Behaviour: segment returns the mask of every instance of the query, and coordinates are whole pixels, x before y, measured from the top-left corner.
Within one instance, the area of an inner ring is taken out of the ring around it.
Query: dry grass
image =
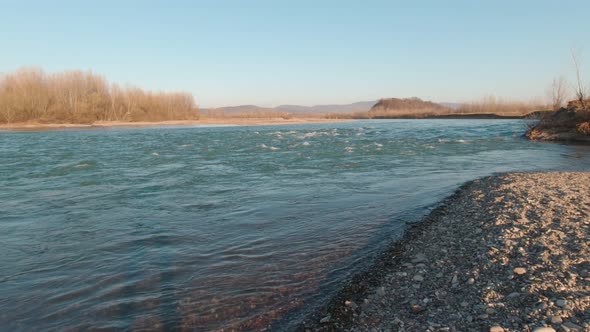
[[[465,104],[456,111],[456,113],[469,114],[494,114],[502,116],[522,116],[534,112],[546,110],[550,108],[542,103],[533,101],[529,102],[523,102],[506,100],[492,96],[488,96],[481,99],[481,100]]]
[[[590,136],[590,122],[584,122],[577,125],[577,131],[582,134]]]

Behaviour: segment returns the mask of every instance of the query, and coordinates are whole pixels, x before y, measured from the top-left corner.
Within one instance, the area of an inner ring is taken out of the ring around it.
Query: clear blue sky
[[[51,72],[73,69],[93,70],[113,82],[129,83],[151,90],[180,90],[194,93],[198,104],[205,107],[244,104],[262,105],[340,103],[389,97],[405,97],[416,96],[437,101],[467,101],[491,94],[521,100],[544,96],[546,87],[554,76],[561,74],[574,77],[568,50],[573,46],[581,49],[586,79],[590,81],[590,1],[527,1],[359,1],[286,0],[134,1],[53,1],[0,0],[0,72],[9,72],[24,66],[36,66]]]

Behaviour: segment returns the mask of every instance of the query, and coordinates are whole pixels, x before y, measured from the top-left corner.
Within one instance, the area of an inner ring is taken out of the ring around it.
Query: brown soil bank
[[[484,178],[468,183],[461,188],[421,223],[408,231],[403,240],[389,248],[371,269],[355,277],[312,322],[307,323],[301,330],[337,331],[590,331],[590,173],[514,173]]]
[[[583,103],[576,101],[569,102],[567,108],[563,108],[555,112],[548,114],[541,119],[538,124],[533,127],[526,133],[526,137],[532,140],[561,141],[568,142],[573,142],[590,143],[590,100],[587,100]]]

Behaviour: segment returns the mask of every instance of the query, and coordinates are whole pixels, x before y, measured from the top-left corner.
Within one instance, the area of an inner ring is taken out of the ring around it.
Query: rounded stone
[[[514,274],[518,275],[522,275],[526,274],[527,270],[523,267],[518,267],[513,270]]]
[[[538,327],[534,329],[533,332],[556,332],[556,330],[551,327]]]
[[[495,326],[490,327],[489,332],[504,332],[504,328],[500,326],[497,325]]]

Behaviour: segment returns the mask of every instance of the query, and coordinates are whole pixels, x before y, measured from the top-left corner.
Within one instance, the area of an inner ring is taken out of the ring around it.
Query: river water
[[[288,330],[331,295],[350,274],[365,267],[385,245],[399,236],[407,221],[416,220],[465,181],[496,172],[544,170],[590,170],[590,147],[530,142],[522,138],[527,122],[519,120],[387,120],[305,125],[256,127],[204,127],[80,130],[33,132],[0,132],[0,330],[154,329],[207,331],[217,329],[259,330],[269,326],[273,330]]]

